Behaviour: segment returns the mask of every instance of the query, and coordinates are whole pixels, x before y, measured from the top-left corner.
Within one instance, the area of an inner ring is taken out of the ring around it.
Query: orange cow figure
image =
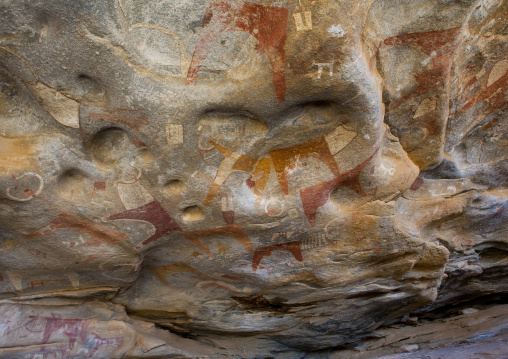
[[[214,141],[210,140],[209,142],[222,154],[223,158],[218,170],[216,176],[204,202],[205,206],[209,206],[225,181],[233,171],[251,172],[252,176],[248,181],[249,188],[253,188],[255,194],[260,197],[266,185],[271,169],[271,161],[267,158],[263,158],[259,160],[251,156],[232,151],[220,145]]]
[[[211,140],[209,142],[222,154],[223,158],[211,187],[203,204],[210,205],[213,199],[228,176],[234,171],[250,172],[252,176],[247,182],[258,198],[262,195],[270,174],[272,162],[275,169],[280,186],[285,195],[289,195],[289,185],[287,175],[287,170],[295,166],[300,159],[306,157],[315,157],[323,162],[335,176],[334,180],[330,181],[327,186],[331,188],[328,195],[322,194],[327,198],[333,189],[341,185],[351,186],[359,195],[365,195],[359,184],[359,179],[355,182],[349,179],[351,171],[341,174],[334,156],[347,146],[358,135],[356,132],[347,130],[342,124],[325,135],[309,141],[290,147],[274,150],[269,153],[270,158],[263,158],[259,160],[253,157],[232,151]],[[317,206],[311,205],[312,201],[306,197],[302,197],[305,212],[310,223],[314,226],[315,211],[327,201]],[[320,184],[310,188],[315,189],[324,184]],[[303,191],[304,196],[308,193]]]

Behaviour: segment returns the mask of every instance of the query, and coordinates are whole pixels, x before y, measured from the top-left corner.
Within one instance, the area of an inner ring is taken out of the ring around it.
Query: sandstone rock
[[[415,344],[410,344],[412,345],[405,345],[401,346],[401,349],[405,352],[411,352],[415,351],[419,349],[419,346]]]
[[[467,308],[460,311],[460,313],[464,315],[473,314],[477,312],[478,312],[478,310],[474,308]]]
[[[306,352],[344,347],[365,351],[384,325],[398,325],[415,316],[429,320],[479,304],[500,303],[507,292],[508,241],[506,235],[507,212],[508,6],[503,0],[456,1],[362,0],[241,1],[121,0],[31,1],[5,0],[0,5],[0,304],[1,356],[7,358],[89,358],[304,357]],[[401,348],[384,342],[394,354]]]

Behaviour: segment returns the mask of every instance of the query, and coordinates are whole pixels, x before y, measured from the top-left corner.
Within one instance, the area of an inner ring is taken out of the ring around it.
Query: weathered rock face
[[[296,358],[297,352],[357,345],[380,325],[484,296],[503,296],[508,290],[506,220],[507,214],[508,4],[501,0],[468,1],[350,0],[233,1],[129,0],[22,1],[4,0],[0,6],[0,314],[1,358],[130,358],[251,356],[280,353]]]

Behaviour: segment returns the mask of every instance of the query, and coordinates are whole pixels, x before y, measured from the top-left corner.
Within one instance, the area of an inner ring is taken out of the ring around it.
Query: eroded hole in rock
[[[484,249],[479,252],[479,256],[480,258],[479,262],[482,267],[487,267],[499,265],[503,265],[508,267],[508,249],[504,248],[489,247]]]
[[[73,90],[75,97],[77,94],[79,100],[84,102],[93,103],[106,103],[106,95],[105,91],[99,81],[91,76],[85,74],[81,74],[77,76],[76,86]]]
[[[291,305],[284,304],[284,298],[276,298],[269,300],[262,296],[253,296],[245,297],[233,296],[232,298],[243,306],[247,309],[254,312],[259,311],[271,311],[275,313],[286,313],[291,309]]]
[[[57,181],[57,190],[60,197],[66,200],[72,201],[78,200],[90,195],[92,191],[92,181],[87,174],[82,171],[78,169],[71,169],[61,174]]]
[[[181,194],[186,190],[187,186],[186,186],[184,181],[179,179],[173,179],[166,182],[166,183],[163,187],[164,191],[169,195],[172,196],[176,196]]]
[[[184,208],[182,211],[182,219],[187,223],[191,223],[201,221],[204,217],[204,213],[202,209],[198,206],[191,206]]]
[[[120,160],[125,157],[133,155],[135,146],[133,144],[128,133],[119,128],[109,128],[99,132],[93,139],[92,148],[92,153],[95,159],[104,165],[113,166]]]

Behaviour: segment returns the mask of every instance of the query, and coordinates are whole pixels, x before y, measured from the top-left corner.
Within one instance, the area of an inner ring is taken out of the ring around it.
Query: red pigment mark
[[[224,236],[232,237],[244,246],[249,252],[253,252],[252,246],[250,240],[242,228],[240,224],[235,224],[227,226],[218,228],[210,229],[206,229],[197,231],[189,232],[184,233],[185,238],[192,243],[201,250],[208,255],[213,258],[214,257],[210,250],[204,245],[202,241],[207,237]]]
[[[94,197],[96,193],[96,191],[105,191],[106,189],[106,183],[104,182],[94,182],[94,188],[92,193],[92,197]]]
[[[78,262],[75,263],[77,264],[85,264],[89,263],[98,258],[99,258],[99,255],[94,254],[89,256],[86,259],[80,263]]]
[[[94,191],[105,191],[106,189],[106,183],[104,182],[96,181],[98,182],[94,182]]]
[[[45,258],[47,257],[46,253],[42,252],[39,250],[33,248],[29,250],[30,253],[35,256],[41,258]]]
[[[115,122],[123,124],[130,127],[136,131],[140,131],[141,127],[147,124],[149,120],[146,115],[135,116],[127,115],[128,114],[110,113],[105,112],[103,113],[90,113],[89,115],[90,119],[95,120]]]
[[[381,245],[376,245],[378,246],[368,248],[365,250],[370,250],[375,253],[374,254],[378,255],[381,254],[382,250],[383,249]]]
[[[133,143],[138,147],[144,147],[148,148],[148,146],[146,144],[134,137],[131,137]]]
[[[457,36],[460,32],[460,26],[455,28],[452,28],[443,30],[415,33],[403,34],[388,38],[384,40],[384,45],[397,46],[410,46],[421,50],[430,56],[432,52],[447,47],[450,43],[455,42]]]
[[[42,345],[38,347],[39,350],[37,354],[42,355],[41,359],[63,358],[74,359],[84,359],[83,355],[72,355],[72,349],[67,348],[66,345],[62,344],[56,346],[56,344],[51,344],[47,345]],[[34,359],[38,357],[35,356],[31,356],[30,359]],[[22,338],[24,337],[19,337]]]
[[[95,333],[90,333],[96,337],[92,339],[95,344],[91,352],[87,358],[91,358],[95,357],[95,353],[99,351],[103,346],[107,347],[111,346],[119,348],[123,345],[123,337],[103,338],[98,335]]]
[[[384,40],[384,45],[395,46],[409,46],[418,49],[431,56],[432,62],[431,66],[427,66],[423,71],[415,76],[418,86],[413,90],[394,103],[390,104],[389,109],[390,110],[398,107],[408,100],[443,85],[447,84],[449,79],[454,53],[458,45],[458,39],[461,34],[461,28],[457,27],[444,30],[417,33],[403,34],[388,38]]]
[[[286,31],[287,26],[288,12],[286,8],[241,2],[230,3],[219,1],[211,4],[205,14],[202,34],[194,52],[188,72],[186,85],[192,84],[201,66],[207,57],[213,42],[218,41],[223,34],[230,31],[241,31],[246,32],[255,37],[258,41],[257,47],[258,53],[267,55],[271,64],[273,75],[273,79],[277,97],[280,102],[285,101],[286,88],[284,71]]]
[[[470,73],[474,68],[475,67],[474,60],[471,60],[465,67],[465,68],[467,71],[467,73]]]
[[[41,344],[47,344],[51,336],[55,331],[62,330],[65,335],[69,338],[69,348],[72,349],[78,337],[85,343],[88,324],[84,319],[62,319],[61,316],[51,313],[52,317],[28,316],[32,319],[24,325],[27,331],[39,333],[43,331],[43,338]],[[46,322],[45,323],[44,329],[42,329],[41,320]]]
[[[140,207],[136,208],[117,214],[108,217],[107,220],[130,219],[146,221],[154,226],[156,230],[154,234],[136,246],[136,250],[166,235],[175,231],[181,231],[181,227],[177,224],[158,202],[155,200]]]
[[[473,243],[474,242],[470,239],[464,238],[460,238],[459,242],[462,244],[468,245],[472,245]]]
[[[424,182],[425,181],[421,178],[416,178],[415,180],[410,187],[410,190],[415,191],[419,189]]]
[[[377,194],[378,188],[379,190],[379,186],[376,186],[369,195],[373,197],[375,197]]]
[[[297,260],[301,262],[303,261],[300,245],[301,240],[297,241],[277,244],[258,248],[255,250],[252,262],[252,267],[253,271],[256,271],[262,259],[266,256],[270,256],[274,250],[282,250],[289,251],[295,258]]]
[[[246,180],[246,183],[249,189],[255,188],[254,187],[256,183],[256,182],[252,180],[252,176],[250,177]]]
[[[227,275],[221,275],[221,277],[228,279],[229,279],[237,281],[241,281],[241,279],[233,276]]]
[[[462,93],[466,92],[469,88],[473,86],[478,81],[476,77],[473,77],[464,87],[462,90]]]
[[[261,158],[254,168],[251,172],[251,177],[247,180],[247,184],[253,191],[256,196],[256,209],[259,204],[265,187],[268,181],[271,170],[272,161],[268,158]]]
[[[0,281],[4,281],[4,278],[1,272],[0,274]]]
[[[355,241],[356,243],[360,243],[368,237],[362,236],[364,237],[357,238]]]
[[[498,216],[504,212],[505,208],[504,204],[503,206],[502,206],[499,208],[497,210],[495,214],[488,219],[494,218]]]
[[[422,128],[425,128],[428,135],[435,136],[439,136],[441,132],[442,127],[438,120],[438,115],[434,112],[429,112],[412,120],[412,125],[417,125]]]
[[[480,101],[489,100],[489,108],[487,109],[487,113],[485,113],[485,117],[492,113],[506,104],[508,100],[505,95],[505,91],[508,86],[508,72],[501,77],[489,86],[480,91],[478,94],[469,99],[469,100],[460,110],[456,112],[451,115],[452,116],[465,112],[471,108]]]
[[[59,230],[69,229],[77,231],[81,233],[87,234],[92,237],[92,240],[87,241],[86,246],[98,246],[107,243],[113,245],[117,244],[125,240],[128,236],[127,234],[87,221],[66,213],[62,213],[48,224],[36,231],[25,236],[25,238],[37,238]]]
[[[318,138],[290,147],[271,151],[270,155],[276,171],[279,183],[284,194],[289,194],[289,188],[287,176],[287,170],[294,168],[297,162],[301,157],[310,156],[316,157],[326,164],[331,171],[337,176],[339,175],[339,169],[335,160],[329,148],[324,136]]]
[[[44,286],[44,280],[34,280],[29,283],[30,287],[32,287],[32,288],[36,286]]]
[[[300,191],[300,195],[304,211],[311,226],[315,226],[315,221],[317,209],[322,206],[327,202],[332,191],[341,186],[347,187],[353,190],[361,196],[367,196],[360,184],[360,175],[362,171],[373,158],[379,150],[379,146],[372,155],[358,166],[343,174],[329,181],[318,184],[312,187],[307,188]]]
[[[222,211],[222,213],[224,220],[227,224],[232,225],[234,222],[234,215],[235,215],[234,211],[230,210],[228,211]]]

